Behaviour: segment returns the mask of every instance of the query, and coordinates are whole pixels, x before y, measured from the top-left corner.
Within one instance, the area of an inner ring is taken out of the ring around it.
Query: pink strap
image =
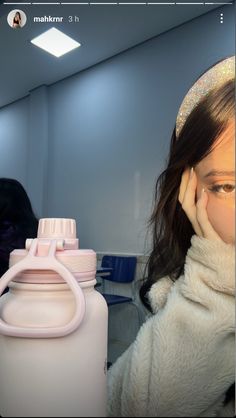
[[[48,255],[43,257],[34,255],[37,253],[38,241],[36,237],[33,241],[28,254],[25,258],[14,265],[4,274],[0,280],[0,296],[4,290],[12,279],[24,270],[52,270],[58,273],[63,278],[70,288],[75,298],[76,308],[74,316],[69,323],[61,327],[39,328],[30,328],[13,326],[8,324],[1,319],[0,320],[0,334],[17,337],[32,338],[44,338],[61,337],[71,333],[78,328],[85,314],[85,300],[83,292],[80,286],[70,271],[61,263],[55,258],[55,254],[57,246],[57,240],[51,240]]]

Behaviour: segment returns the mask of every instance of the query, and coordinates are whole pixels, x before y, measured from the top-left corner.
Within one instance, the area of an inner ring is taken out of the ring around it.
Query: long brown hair
[[[186,168],[194,166],[210,153],[216,140],[225,129],[230,120],[234,117],[235,111],[235,81],[233,80],[227,82],[222,86],[211,91],[205,96],[201,100],[188,117],[183,127],[177,141],[175,128],[172,135],[170,150],[167,166],[163,173],[158,178],[156,184],[154,200],[154,208],[149,222],[149,226],[152,230],[152,251],[149,258],[147,266],[147,277],[144,281],[140,289],[140,297],[145,306],[151,311],[151,308],[147,297],[147,293],[153,284],[159,279],[165,276],[169,276],[173,281],[177,280],[183,272],[186,254],[189,247],[191,238],[194,232],[191,224],[178,201],[179,188],[182,174]]]

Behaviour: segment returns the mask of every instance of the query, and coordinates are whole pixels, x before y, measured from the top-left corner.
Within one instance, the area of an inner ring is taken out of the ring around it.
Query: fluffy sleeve
[[[140,417],[175,417],[179,416],[202,417],[216,416],[222,405],[224,394],[228,388],[234,381],[235,362],[234,337],[235,316],[234,279],[234,246],[226,244],[221,241],[213,242],[194,236],[191,243],[186,259],[184,276],[178,279],[171,288],[164,304],[162,296],[162,308],[142,325],[134,342],[110,368],[108,374],[108,416],[121,417]]]

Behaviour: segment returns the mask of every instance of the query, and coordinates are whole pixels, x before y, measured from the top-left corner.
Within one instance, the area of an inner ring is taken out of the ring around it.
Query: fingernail
[[[191,167],[190,174],[190,178],[192,178],[193,177],[194,169],[195,168]]]
[[[202,198],[205,192],[205,188],[202,188],[201,192],[201,196]]]

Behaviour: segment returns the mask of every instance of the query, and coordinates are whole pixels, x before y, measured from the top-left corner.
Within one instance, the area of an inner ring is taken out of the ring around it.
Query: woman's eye
[[[235,185],[231,184],[224,184],[220,185],[215,185],[210,188],[210,191],[223,194],[229,194],[234,192],[235,190]]]

